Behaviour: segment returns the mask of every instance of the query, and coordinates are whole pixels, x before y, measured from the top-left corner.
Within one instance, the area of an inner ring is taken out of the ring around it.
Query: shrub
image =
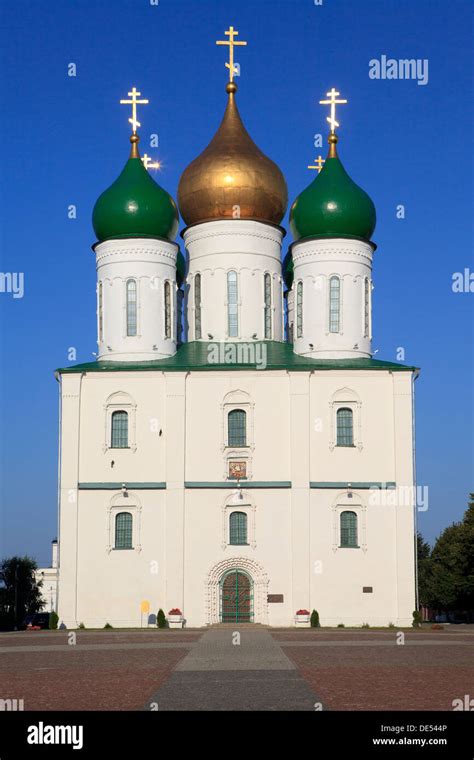
[[[421,626],[422,621],[422,617],[420,611],[416,610],[412,612],[413,618],[412,627],[417,628]]]
[[[113,627],[112,625],[107,622],[104,626],[104,629],[112,629]]]
[[[296,615],[308,615],[310,614],[309,610],[303,609],[299,609],[301,610],[297,610]]]
[[[340,622],[337,626],[337,628],[344,628],[345,626],[345,624],[341,623]]]
[[[54,611],[50,613],[49,620],[49,629],[54,630],[56,630],[58,626],[59,618],[56,612],[55,613]]]
[[[166,619],[164,611],[160,608],[157,615],[157,626],[160,628],[165,628],[166,626]]]
[[[172,608],[169,612],[168,614],[171,615],[177,615],[181,616],[182,615],[182,611],[178,608]]]
[[[78,627],[80,628],[78,629],[85,629],[85,626],[83,622],[81,622]]]
[[[310,623],[311,627],[320,627],[319,613],[314,609],[313,610],[311,614]]]
[[[395,628],[395,624],[394,626],[393,622],[389,622],[388,624],[388,628],[393,629]]]
[[[361,627],[364,629],[369,629],[370,627],[371,626],[367,623],[363,623]]]

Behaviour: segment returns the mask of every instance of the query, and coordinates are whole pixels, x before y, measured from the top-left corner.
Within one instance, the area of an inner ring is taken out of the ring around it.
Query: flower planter
[[[307,613],[296,613],[294,620],[294,623],[296,627],[310,627],[310,614],[309,612]]]
[[[170,630],[172,628],[181,628],[183,627],[184,619],[182,615],[183,614],[169,614],[167,619]]]

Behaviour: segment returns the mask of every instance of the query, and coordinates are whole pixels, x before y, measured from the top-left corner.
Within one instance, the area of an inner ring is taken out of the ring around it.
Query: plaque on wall
[[[369,586],[364,586],[362,590],[363,590],[363,593],[373,593],[373,587]]]
[[[270,603],[283,603],[284,601],[284,595],[282,594],[268,594],[267,597],[267,602]]]
[[[236,479],[246,479],[246,461],[229,461],[229,478]]]

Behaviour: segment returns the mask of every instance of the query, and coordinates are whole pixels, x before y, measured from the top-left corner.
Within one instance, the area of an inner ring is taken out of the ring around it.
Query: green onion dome
[[[376,225],[376,213],[374,205],[367,193],[354,183],[345,170],[337,154],[336,148],[337,136],[331,132],[329,138],[330,148],[328,156],[321,171],[314,180],[295,200],[290,211],[290,227],[295,240],[311,237],[356,237],[370,240]]]
[[[294,265],[292,255],[290,249],[286,254],[283,261],[282,268],[282,274],[286,287],[290,290],[292,286],[294,277]]]
[[[130,156],[120,175],[112,185],[100,195],[94,207],[92,220],[95,233],[99,242],[112,239],[140,237],[155,237],[174,240],[178,229],[178,212],[176,204],[170,195],[154,181],[143,164],[138,151],[138,136],[133,134],[130,139],[132,146]]]

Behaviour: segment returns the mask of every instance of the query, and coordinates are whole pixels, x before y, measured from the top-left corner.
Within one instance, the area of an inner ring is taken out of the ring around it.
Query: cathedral
[[[140,158],[137,106],[145,101],[134,87],[129,94],[132,116],[131,152],[120,175],[98,199],[93,210],[97,280],[97,360],[56,370],[60,393],[58,616],[65,627],[137,627],[153,623],[160,607],[173,625],[197,627],[226,622],[287,626],[308,623],[307,613],[316,610],[322,626],[408,626],[416,605],[414,425],[413,407],[416,367],[374,359],[371,345],[375,208],[370,196],[351,179],[339,158],[336,107],[345,102],[333,87],[321,103],[329,107],[327,159],[318,158],[314,180],[292,202],[289,219],[292,242],[287,243],[281,223],[288,206],[287,186],[280,168],[255,145],[238,112],[233,53],[237,31],[226,32],[230,58],[224,117],[209,146],[182,171],[176,202],[151,176],[148,156]],[[176,242],[180,215],[183,221],[182,243]]]

